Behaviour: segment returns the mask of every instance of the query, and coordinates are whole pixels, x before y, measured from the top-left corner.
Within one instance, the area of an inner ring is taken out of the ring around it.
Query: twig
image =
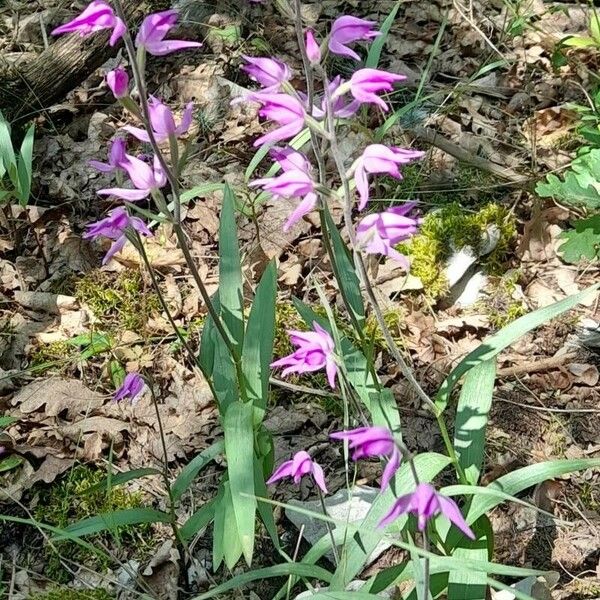
[[[444,136],[438,132],[432,129],[423,127],[417,127],[409,131],[416,139],[435,146],[444,152],[463,162],[467,163],[478,169],[492,174],[507,181],[512,185],[524,185],[532,183],[535,178],[521,174],[511,168],[503,166],[479,156],[475,156],[460,146],[449,140]]]
[[[543,371],[552,369],[561,365],[577,357],[577,352],[573,352],[557,356],[529,361],[510,367],[499,369],[496,376],[506,378],[528,373]]]

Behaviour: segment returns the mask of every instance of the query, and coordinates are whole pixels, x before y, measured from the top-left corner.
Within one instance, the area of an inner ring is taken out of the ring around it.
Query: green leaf
[[[253,404],[255,411],[255,422],[260,423],[263,419],[267,403],[269,388],[270,366],[273,356],[273,347],[275,335],[275,310],[277,286],[277,274],[275,264],[271,261],[265,271],[257,288],[250,313],[248,319],[242,355],[242,366],[248,398]]]
[[[551,197],[563,203],[578,206],[584,206],[590,209],[600,208],[600,182],[597,177],[600,172],[600,149],[593,149],[574,160],[564,175],[564,181],[552,174],[546,175],[546,183],[540,181],[536,187],[536,193],[542,197]]]
[[[18,170],[19,188],[18,193],[21,204],[26,206],[31,192],[32,172],[32,161],[35,127],[31,124],[25,136],[21,146],[18,164]]]
[[[227,410],[223,424],[229,481],[232,502],[238,534],[245,560],[250,566],[252,558],[254,545],[255,517],[257,507],[254,484],[254,445],[253,406],[248,403],[236,402],[231,404]]]
[[[395,19],[401,4],[402,4],[402,0],[401,0],[396,3],[383,23],[380,31],[380,35],[374,39],[370,46],[365,63],[365,68],[378,68],[381,53],[386,42],[392,25]]]
[[[205,527],[214,519],[215,513],[215,501],[214,499],[207,502],[192,515],[189,518],[181,528],[180,532],[183,539],[188,540],[195,536],[199,531]]]
[[[16,166],[16,159],[12,143],[10,126],[1,112],[0,113],[0,162],[2,162],[6,170],[10,170],[11,165]]]
[[[344,242],[326,205],[324,211],[326,226],[331,240],[339,277],[337,282],[341,289],[343,295],[349,305],[355,319],[360,327],[364,329],[365,310],[361,292],[359,280],[352,260],[350,251]]]
[[[447,600],[486,600],[487,596],[487,573],[469,569],[461,568],[451,570],[448,579],[448,585]],[[490,543],[490,539],[487,535],[483,535],[474,540],[470,540],[463,537],[459,546],[453,548],[452,553],[453,558],[463,562],[474,561],[482,562],[487,561],[488,555],[488,547]]]
[[[24,462],[24,458],[18,455],[11,455],[4,458],[0,459],[0,472],[3,472],[14,469]]]
[[[321,598],[325,600],[373,600],[381,597],[370,593],[358,591],[344,591],[332,592],[325,590],[319,591],[311,595],[310,598]]]
[[[235,204],[234,194],[230,186],[226,185],[224,194],[223,203],[220,219],[219,244],[219,298],[221,315],[234,344],[241,350],[243,344],[244,330],[243,308],[244,306],[241,265],[234,208]]]
[[[385,529],[378,527],[380,521],[388,513],[398,496],[414,490],[414,480],[409,464],[403,464],[396,474],[393,488],[389,488],[378,496],[367,513],[360,527],[360,532],[347,541],[345,549],[345,558],[337,568],[331,583],[332,590],[344,590],[349,582],[364,568],[368,558],[384,537]],[[414,465],[421,482],[429,482],[444,468],[451,462],[447,456],[433,453],[426,453],[415,456]],[[406,517],[401,517],[396,522],[392,529],[400,530],[406,522]]]
[[[583,48],[592,47],[598,45],[597,41],[593,37],[579,36],[570,36],[561,40],[561,45],[570,47]]]
[[[214,513],[213,540],[213,570],[216,572],[224,558],[227,568],[232,569],[242,555],[242,547],[238,532],[229,482],[225,480],[221,486],[219,494],[215,500]]]
[[[187,464],[183,468],[171,486],[171,493],[175,502],[179,501],[184,493],[189,487],[200,471],[208,464],[218,456],[224,452],[225,445],[223,440],[219,440],[198,454]]]
[[[269,468],[266,470],[267,474],[272,472],[272,452],[267,456],[261,458],[254,461],[254,472],[255,494],[258,500],[258,511],[261,519],[275,547],[279,549],[280,545],[277,528],[274,517],[272,507],[266,502],[259,500],[268,498],[268,492],[265,482],[265,462]],[[271,449],[272,447],[272,439],[271,441]]]
[[[465,378],[458,403],[455,424],[454,445],[459,462],[465,474],[467,482],[474,486],[478,482],[485,453],[485,436],[489,412],[491,408],[496,372],[496,365],[495,358],[487,361],[482,362],[468,372]]]
[[[483,341],[478,347],[467,355],[451,372],[443,382],[436,397],[436,404],[442,411],[446,407],[455,384],[471,369],[483,362],[493,358],[528,332],[574,307],[580,302],[584,300],[593,292],[598,290],[600,284],[595,284],[576,294],[570,296],[560,301],[532,312],[517,319],[492,336]]]
[[[139,479],[151,475],[159,475],[162,473],[158,469],[152,468],[140,468],[120,473],[113,474],[94,485],[84,490],[81,494],[89,494],[104,489],[113,488],[135,479]]]
[[[592,260],[597,259],[600,255],[600,213],[586,219],[578,220],[573,223],[573,229],[565,231],[560,234],[559,238],[565,240],[558,249],[565,261],[569,263],[576,263],[584,259]]]
[[[97,516],[84,519],[69,526],[64,530],[68,535],[59,535],[54,539],[71,539],[74,537],[82,537],[108,530],[113,530],[119,527],[148,523],[169,523],[171,519],[170,515],[164,512],[155,509],[144,507],[119,510],[103,514]]]
[[[9,416],[1,416],[0,419],[0,427],[4,428],[18,421],[19,420],[15,417]]]
[[[328,582],[331,580],[331,573],[323,568],[313,565],[308,565],[300,563],[284,563],[265,568],[255,570],[237,575],[226,582],[213,588],[207,592],[191,599],[194,600],[206,600],[223,594],[232,590],[236,590],[254,581],[265,579],[283,577],[292,575],[316,579],[321,581]]]
[[[189,190],[183,191],[180,195],[180,201],[185,204],[191,200],[197,198],[203,198],[211,194],[216,191],[221,191],[225,189],[225,185],[221,183],[206,183],[194,187]]]

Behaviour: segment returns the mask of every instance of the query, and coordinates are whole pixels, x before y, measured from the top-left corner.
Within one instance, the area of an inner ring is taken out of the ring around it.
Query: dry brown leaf
[[[587,364],[571,363],[568,367],[569,371],[574,375],[574,383],[578,383],[593,387],[597,385],[600,379],[600,374],[597,365]]]
[[[91,390],[75,379],[49,378],[34,381],[23,388],[13,397],[11,404],[16,408],[10,413],[18,418],[31,417],[33,413],[44,407],[43,417],[55,417],[65,411],[68,418],[73,419],[100,407],[104,404],[105,397],[98,393]]]

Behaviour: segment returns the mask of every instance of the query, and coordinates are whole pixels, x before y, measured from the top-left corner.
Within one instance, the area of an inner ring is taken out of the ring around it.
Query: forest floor
[[[469,3],[437,1],[401,3],[379,62],[382,68],[409,76],[391,97],[394,119],[375,110],[363,111],[359,126],[345,132],[342,149],[348,156],[385,123],[387,143],[426,150],[426,158],[404,171],[404,181],[381,180],[377,196],[385,201],[418,199],[420,212],[444,223],[445,239],[423,238],[424,253],[411,277],[388,261],[371,267],[388,322],[425,390],[433,395],[452,366],[488,336],[521,315],[559,300],[598,281],[599,262],[567,263],[559,253],[560,235],[578,213],[534,194],[537,180],[565,168],[581,145],[573,104],[585,104],[598,73],[598,50],[558,49],[566,34],[586,34],[590,13],[584,5],[536,0],[474,0]],[[163,458],[153,405],[146,396],[134,406],[112,402],[114,372],[122,369],[151,371],[159,397],[173,474],[221,434],[208,383],[187,368],[179,346],[135,251],[129,247],[103,268],[101,245],[81,239],[86,223],[100,219],[110,205],[95,194],[108,180],[88,167],[89,159],[104,160],[106,144],[128,120],[104,83],[103,74],[124,59],[115,57],[61,101],[36,113],[33,199],[27,207],[3,206],[0,241],[0,411],[17,419],[0,433],[3,447],[19,460],[0,476],[0,513],[63,525],[101,509],[164,502],[159,475],[130,482],[122,496],[96,499],[91,507],[75,501],[81,482],[99,482],[97,473],[156,467]],[[317,277],[333,307],[339,303],[316,220],[310,215],[285,234],[281,229],[290,209],[286,201],[257,202],[247,180],[267,172],[268,159],[246,172],[254,153],[252,142],[263,129],[253,105],[229,101],[253,85],[239,69],[243,54],[277,56],[301,73],[292,25],[270,4],[221,3],[180,2],[186,39],[204,39],[202,50],[149,61],[150,89],[174,107],[195,101],[191,157],[182,177],[184,189],[229,182],[240,200],[239,233],[247,285],[254,286],[271,258],[277,261],[279,288],[277,335],[279,352],[287,350],[285,330],[297,324],[291,297],[313,303],[318,298],[308,282]],[[484,479],[488,482],[516,467],[557,458],[600,457],[600,354],[598,297],[527,334],[500,355],[490,423]],[[535,487],[522,497],[558,517],[546,523],[520,505],[505,506],[493,512],[497,562],[554,569],[561,574],[551,598],[600,598],[600,472],[588,470]],[[6,522],[0,531],[1,575],[7,599],[27,598],[54,583],[98,584],[107,569],[62,541],[53,551],[46,532],[27,525]],[[276,461],[310,448],[325,468],[334,491],[344,483],[333,473],[343,458],[324,443],[340,422],[340,399],[325,395],[325,380],[314,377],[292,380],[316,393],[275,387],[266,425],[276,437]],[[170,229],[161,225],[147,249],[170,307],[190,343],[197,347],[205,311]],[[0,4],[0,53],[17,65],[43,50],[48,32],[73,6],[58,1]],[[183,217],[191,251],[210,292],[217,288],[217,237],[222,191],[207,186],[187,200]],[[145,530],[125,530],[120,544],[103,538],[121,564],[137,564],[156,590],[173,580],[167,527],[150,526]],[[378,361],[385,385],[393,390],[405,427],[405,443],[416,451],[441,449],[437,426],[402,379],[371,322],[378,349]],[[496,228],[501,242],[492,255],[480,257],[457,285],[449,289],[444,266],[466,227]],[[396,1],[324,0],[307,4],[317,32],[342,12],[383,23]],[[182,519],[215,495],[222,464],[212,464],[180,504]],[[210,573],[211,539],[208,532],[197,539],[193,550],[206,571],[196,576],[198,590],[228,575]],[[307,499],[312,488],[282,487],[274,497]],[[278,523],[293,550],[298,533],[282,514]],[[359,483],[375,483],[372,463],[359,467]],[[370,573],[395,560],[391,549],[369,568]],[[258,563],[270,565],[273,552],[266,538]],[[121,570],[120,598],[126,598],[127,583]],[[265,600],[270,592],[260,584],[253,591]],[[335,67],[341,74],[349,66],[341,60]]]

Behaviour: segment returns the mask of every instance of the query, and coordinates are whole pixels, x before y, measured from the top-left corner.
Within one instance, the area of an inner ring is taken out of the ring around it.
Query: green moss
[[[89,490],[107,478],[105,473],[80,464],[74,468],[60,481],[41,490],[37,507],[34,513],[36,520],[63,529],[69,525],[80,520],[115,511],[142,506],[142,496],[140,492],[131,493],[121,486],[112,488],[108,492],[104,486]],[[106,559],[75,543],[68,541],[54,541],[51,546],[44,547],[47,554],[46,575],[54,581],[64,583],[70,579],[70,574],[64,570],[60,560],[61,556],[77,563],[83,563],[90,568],[98,568],[105,569],[109,566]],[[146,533],[150,530],[148,524],[135,527],[121,527],[111,532],[86,537],[86,541],[92,544],[99,541],[106,546],[116,535],[119,542],[134,542],[139,547],[139,540],[134,537],[134,533]]]
[[[434,301],[447,291],[448,285],[445,279],[444,270],[446,262],[454,250],[467,246],[473,247],[478,252],[482,243],[483,235],[491,225],[499,230],[499,240],[495,250],[480,259],[480,263],[488,273],[496,274],[500,272],[516,233],[514,218],[505,207],[495,203],[488,204],[476,212],[468,213],[459,203],[451,203],[425,216],[418,235],[414,236],[411,241],[398,246],[399,251],[411,257],[411,273],[420,278],[423,283],[426,296]]]
[[[33,350],[30,357],[29,368],[35,369],[36,373],[44,372],[57,366],[60,367],[66,365],[76,358],[78,352],[76,347],[64,340],[41,345]]]
[[[47,592],[35,594],[29,596],[30,600],[112,600],[114,597],[105,590],[101,589],[96,589],[92,590],[86,589],[75,589],[67,587],[57,587]]]
[[[143,331],[148,320],[160,307],[158,296],[152,291],[146,289],[141,273],[135,270],[127,270],[115,275],[104,271],[93,270],[75,283],[75,295],[80,302],[89,306],[95,317],[101,320],[105,329],[130,329],[138,332]]]

